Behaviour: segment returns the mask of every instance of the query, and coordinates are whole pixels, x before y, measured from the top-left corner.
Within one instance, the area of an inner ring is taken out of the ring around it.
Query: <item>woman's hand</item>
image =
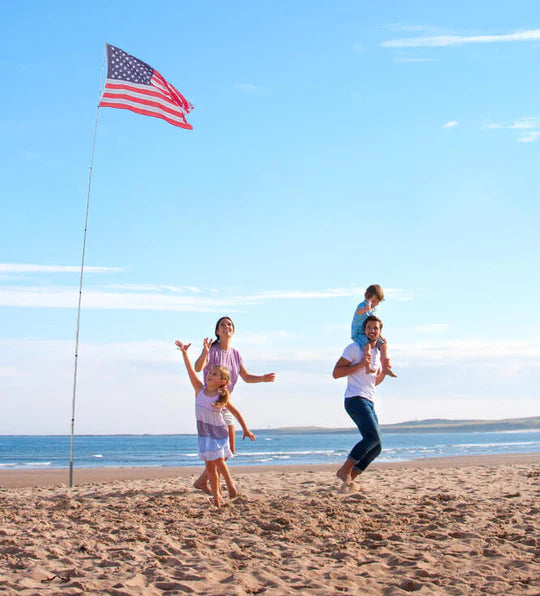
[[[203,351],[207,353],[208,353],[213,343],[213,340],[210,338],[204,338],[203,343]]]
[[[187,344],[184,344],[178,340],[175,343],[176,347],[177,345],[178,350],[182,351],[183,353],[187,353],[188,348],[191,346],[191,343]]]

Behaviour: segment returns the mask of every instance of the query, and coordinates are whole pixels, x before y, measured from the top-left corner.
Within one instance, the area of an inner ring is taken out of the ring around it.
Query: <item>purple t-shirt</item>
[[[227,387],[230,393],[232,393],[238,379],[240,369],[243,364],[242,358],[237,350],[233,348],[229,348],[228,350],[222,350],[217,344],[213,344],[208,352],[207,363],[203,371],[205,385],[207,372],[213,367],[211,366],[219,365],[227,367],[230,372],[230,380]]]

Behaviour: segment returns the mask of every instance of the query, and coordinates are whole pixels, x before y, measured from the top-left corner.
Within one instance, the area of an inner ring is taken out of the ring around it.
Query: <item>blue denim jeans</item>
[[[356,463],[354,467],[360,472],[365,470],[368,466],[382,451],[381,440],[378,424],[378,419],[375,411],[373,402],[365,398],[359,396],[351,397],[345,399],[345,409],[357,426],[363,439],[354,446],[349,455]]]

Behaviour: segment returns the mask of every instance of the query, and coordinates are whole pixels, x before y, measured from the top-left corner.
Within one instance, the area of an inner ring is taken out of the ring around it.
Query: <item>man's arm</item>
[[[350,361],[343,357],[341,357],[337,362],[333,370],[332,376],[336,379],[348,376],[366,366],[366,363],[364,358],[359,362],[353,365]]]

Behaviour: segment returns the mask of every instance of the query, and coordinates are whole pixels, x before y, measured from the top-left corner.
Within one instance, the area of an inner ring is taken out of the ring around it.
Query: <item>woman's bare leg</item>
[[[235,429],[234,424],[232,424],[228,426],[229,444],[231,451],[234,455],[235,451]]]
[[[206,469],[205,469],[201,475],[197,479],[194,483],[193,486],[197,489],[207,493],[208,494],[212,494],[212,492],[208,484],[208,477]]]

